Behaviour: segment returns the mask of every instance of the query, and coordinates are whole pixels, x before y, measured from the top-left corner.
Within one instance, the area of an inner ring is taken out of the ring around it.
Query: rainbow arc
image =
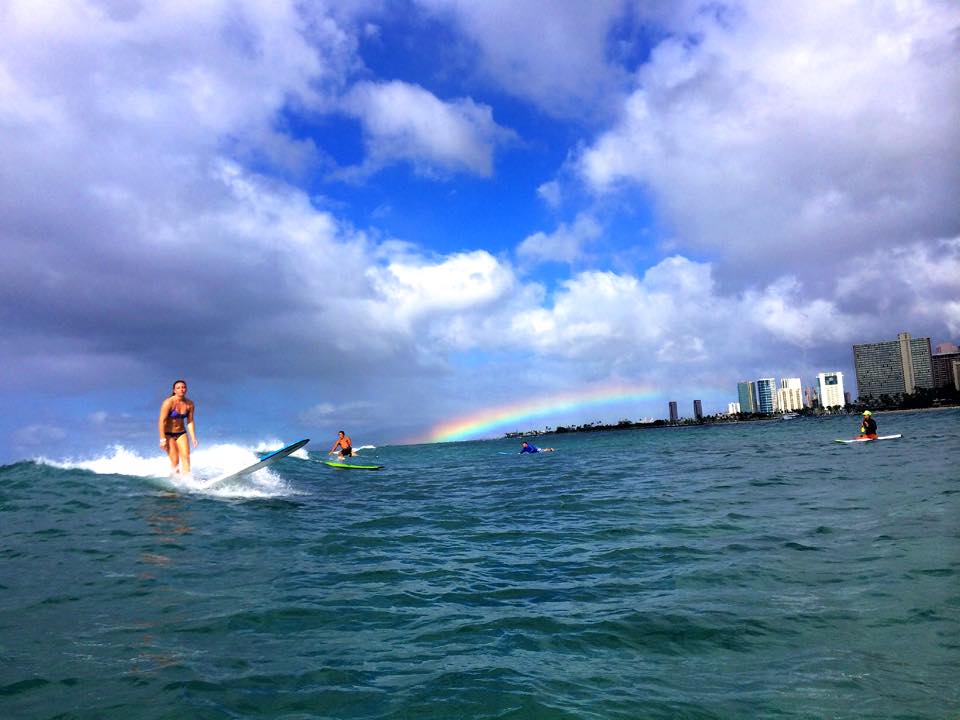
[[[621,403],[648,401],[660,396],[659,391],[648,387],[616,385],[564,393],[532,400],[478,410],[467,415],[442,422],[434,426],[420,442],[448,442],[483,438],[510,429],[516,429],[519,423],[577,410]]]

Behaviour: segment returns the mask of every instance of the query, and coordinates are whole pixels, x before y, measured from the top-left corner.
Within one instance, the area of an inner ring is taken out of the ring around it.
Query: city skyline
[[[779,388],[773,378],[761,378],[737,382],[739,402],[727,402],[726,414],[731,415],[743,412],[764,414],[785,413],[813,406],[814,402],[821,407],[843,407],[852,402],[851,394],[845,384],[843,371],[817,372],[814,385],[804,387],[800,377],[781,377]],[[932,361],[938,359],[943,361],[937,373],[928,368],[916,387],[933,387],[954,382],[960,390],[960,347],[947,341],[938,345],[935,353],[928,353],[930,368],[937,368]],[[908,332],[900,332],[898,340],[871,344],[854,344],[853,349],[856,356],[857,349],[869,345],[896,345],[898,355],[904,343],[921,348],[930,348],[930,338],[912,338]],[[679,402],[671,399],[668,403],[668,422],[675,423],[684,418],[679,412]],[[701,399],[693,399],[693,418],[698,421],[704,418]],[[812,394],[803,399],[804,390]],[[744,404],[753,409],[742,410]]]
[[[865,399],[878,400],[883,394],[891,397],[913,393],[916,388],[933,388],[950,385],[960,389],[960,348],[952,342],[941,342],[933,352],[930,337],[912,337],[909,332],[899,332],[897,339],[868,343],[857,343],[852,345],[858,402]],[[804,405],[810,406],[814,399],[825,407],[842,406],[850,402],[851,392],[846,388],[843,371],[817,372],[815,386],[807,386],[805,400],[799,400],[803,385],[801,378],[781,378],[774,410],[770,410],[769,387],[774,378],[741,381],[737,383],[738,402],[728,402],[728,414],[733,414],[735,405],[738,412],[786,412]],[[862,385],[866,392],[859,391]]]

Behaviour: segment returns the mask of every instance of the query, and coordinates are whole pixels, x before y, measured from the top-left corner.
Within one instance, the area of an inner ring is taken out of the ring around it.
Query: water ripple
[[[960,412],[887,415],[882,424],[916,440],[867,448],[836,446],[833,439],[850,433],[846,418],[679,430],[557,436],[551,456],[503,456],[515,443],[484,442],[376,450],[386,470],[358,477],[301,459],[281,461],[273,496],[226,498],[173,493],[141,478],[26,463],[0,468],[0,715],[6,717],[241,718],[525,718],[950,717],[960,713],[956,668],[960,665],[960,537],[956,524],[960,503],[955,467],[960,451]]]

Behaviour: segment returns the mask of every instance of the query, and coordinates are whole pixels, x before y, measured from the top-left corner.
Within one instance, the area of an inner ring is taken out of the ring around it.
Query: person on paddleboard
[[[871,411],[865,410],[863,413],[862,424],[860,428],[860,437],[864,437],[872,439],[877,439],[877,422],[873,419]]]
[[[340,448],[339,453],[341,458],[351,457],[353,455],[352,442],[349,436],[346,436],[344,431],[340,430],[338,433],[338,438],[329,452],[328,455],[336,453],[338,447]]]
[[[160,410],[158,424],[160,446],[166,450],[170,460],[172,473],[190,473],[190,441],[195,449],[198,445],[194,424],[195,404],[186,397],[187,385],[184,380],[178,380],[173,383],[172,394],[163,401]]]
[[[528,453],[549,452],[553,452],[555,448],[539,448],[531,444],[526,441],[521,442],[522,447],[520,453],[521,454]]]

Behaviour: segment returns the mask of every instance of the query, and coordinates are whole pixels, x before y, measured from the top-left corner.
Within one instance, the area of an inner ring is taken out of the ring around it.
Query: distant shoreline
[[[748,417],[726,420],[705,419],[699,422],[693,421],[672,423],[662,419],[647,423],[622,421],[615,424],[584,425],[558,428],[550,430],[531,430],[505,433],[501,439],[514,440],[524,438],[591,432],[602,432],[628,430],[676,429],[758,422],[791,422],[807,418],[818,419],[827,417],[850,416],[858,416],[863,412],[857,409],[846,412],[826,413],[819,415],[800,415],[784,420],[782,415],[773,415],[761,417]],[[934,407],[885,409],[871,410],[873,414],[879,415],[954,410],[959,409],[960,405],[943,405]]]
[[[870,411],[874,414],[892,414],[912,412],[931,412],[949,410],[955,410],[960,408],[960,405],[946,405],[944,406],[922,408],[896,409]]]

